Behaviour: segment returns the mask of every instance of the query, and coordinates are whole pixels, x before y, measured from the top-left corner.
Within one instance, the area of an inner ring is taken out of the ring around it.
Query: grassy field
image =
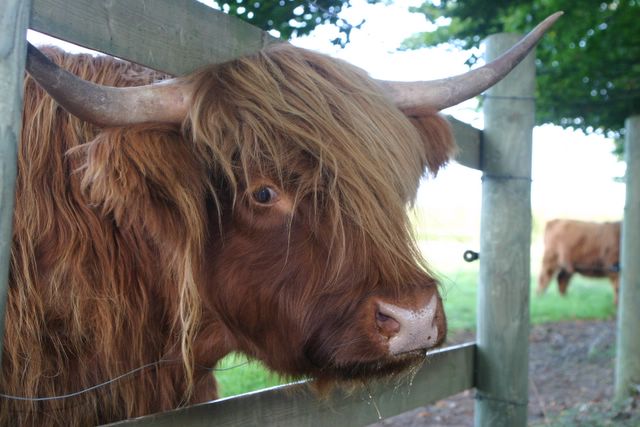
[[[218,383],[220,397],[227,397],[249,392],[281,384],[288,382],[282,380],[276,375],[267,370],[261,363],[253,361],[248,361],[245,356],[238,354],[233,354],[222,360],[220,364],[216,367],[215,376]]]
[[[556,283],[553,282],[545,295],[538,297],[534,291],[535,277],[531,278],[531,323],[554,322],[573,319],[609,319],[615,316],[612,287],[607,280],[596,280],[577,277],[573,278],[566,297],[558,295]],[[443,285],[443,295],[450,331],[475,328],[477,276],[477,264],[461,265],[462,269],[452,273],[440,274]],[[235,355],[226,358],[217,368],[215,375],[219,383],[222,398],[279,384],[280,379],[255,362],[248,362],[243,356]]]
[[[531,316],[531,322],[535,324],[575,319],[609,319],[615,317],[615,308],[613,302],[613,290],[608,280],[598,280],[573,276],[567,295],[563,297],[558,293],[556,283],[552,282],[546,293],[541,296],[535,295],[536,277],[531,278],[530,312]],[[464,271],[445,277],[443,294],[450,330],[475,329],[476,305],[477,272],[469,271]]]

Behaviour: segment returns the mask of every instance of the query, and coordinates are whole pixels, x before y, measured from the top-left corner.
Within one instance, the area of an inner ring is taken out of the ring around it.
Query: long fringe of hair
[[[379,260],[390,281],[398,283],[403,271],[415,268],[416,262],[422,262],[414,243],[406,209],[415,196],[420,178],[428,166],[433,174],[451,157],[454,147],[448,124],[437,114],[409,120],[384,95],[380,87],[361,70],[345,62],[306,50],[283,45],[247,58],[203,70],[190,78],[194,88],[193,105],[185,124],[203,158],[209,159],[211,168],[218,170],[230,180],[233,191],[238,192],[237,176],[241,176],[245,186],[259,176],[274,177],[296,202],[310,196],[315,210],[315,217],[331,227],[321,232],[333,238],[331,272],[335,278],[347,257],[348,241],[358,237],[352,235],[354,231],[360,234],[361,248],[376,246],[385,257]]]

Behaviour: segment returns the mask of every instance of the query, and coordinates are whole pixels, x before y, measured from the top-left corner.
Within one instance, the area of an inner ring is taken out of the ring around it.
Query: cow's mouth
[[[316,365],[316,371],[313,376],[319,379],[329,380],[348,381],[360,380],[365,381],[375,379],[387,378],[405,373],[421,365],[426,358],[426,349],[409,351],[401,354],[389,356],[379,360],[362,361],[358,361],[339,363],[334,363],[323,366]]]

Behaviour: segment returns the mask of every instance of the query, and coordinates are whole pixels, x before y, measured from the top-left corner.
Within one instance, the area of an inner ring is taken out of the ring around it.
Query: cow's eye
[[[277,201],[278,196],[275,190],[267,186],[263,186],[265,187],[261,187],[253,193],[253,198],[257,203],[266,205],[271,204]]]

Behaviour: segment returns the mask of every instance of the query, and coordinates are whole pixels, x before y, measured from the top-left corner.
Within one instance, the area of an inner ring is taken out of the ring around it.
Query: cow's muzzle
[[[444,340],[446,329],[442,304],[438,296],[433,294],[426,304],[416,308],[406,308],[379,300],[376,305],[376,324],[380,334],[388,343],[389,354],[394,356],[413,351],[431,348],[439,344]]]

